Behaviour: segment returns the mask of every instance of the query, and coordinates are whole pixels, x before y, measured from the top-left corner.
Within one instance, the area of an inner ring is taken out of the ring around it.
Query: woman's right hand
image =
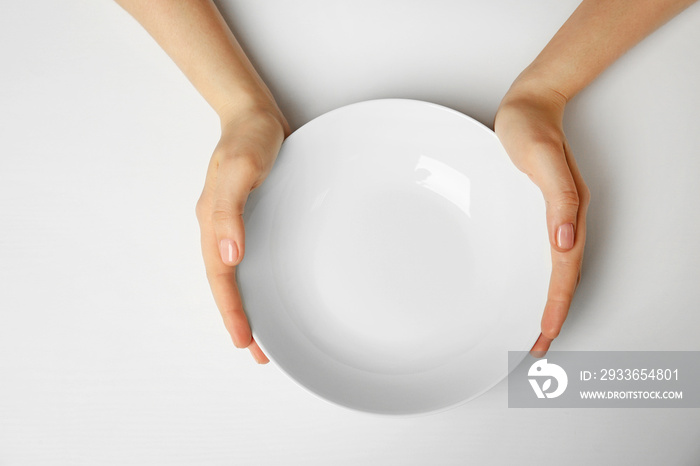
[[[540,189],[544,197],[548,235],[551,248],[552,269],[547,298],[541,322],[541,334],[531,349],[533,356],[542,357],[558,335],[567,316],[579,281],[586,237],[586,218],[590,197],[590,192],[582,177],[564,133],[562,123],[566,99],[560,94],[535,80],[517,79],[503,99],[495,117],[495,131],[515,166],[527,175]]]
[[[247,110],[237,110],[222,118],[221,138],[211,157],[203,190],[196,206],[196,213],[201,232],[201,245],[207,276],[215,301],[235,346],[239,348],[248,348],[256,361],[262,364],[270,362],[254,340],[244,311],[235,277],[235,268],[243,258],[245,250],[245,233],[243,219],[244,208],[250,192],[262,183],[271,170],[283,141],[291,132],[287,121],[275,105],[253,106]]]

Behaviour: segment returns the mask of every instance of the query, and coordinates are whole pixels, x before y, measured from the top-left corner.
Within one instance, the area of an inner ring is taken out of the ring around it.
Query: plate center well
[[[304,266],[304,286],[310,287],[304,294],[306,307],[291,306],[296,323],[307,336],[328,355],[354,367],[378,372],[399,373],[426,370],[444,363],[448,357],[460,354],[477,343],[489,327],[489,316],[473,318],[474,294],[478,295],[479,277],[475,274],[469,216],[450,200],[419,182],[358,192],[338,190],[326,196],[327,209],[322,209],[323,219],[314,224],[313,254]]]

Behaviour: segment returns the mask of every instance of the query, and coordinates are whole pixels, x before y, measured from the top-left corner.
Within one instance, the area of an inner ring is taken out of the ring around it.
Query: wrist
[[[551,80],[535,69],[528,67],[517,77],[501,101],[500,108],[512,105],[518,106],[525,104],[529,106],[536,106],[552,114],[558,115],[559,118],[563,117],[564,108],[568,102],[569,97],[558,89]]]
[[[271,125],[279,125],[283,133],[285,138],[291,133],[289,124],[274,100],[268,90],[267,92],[248,93],[242,92],[235,96],[231,96],[227,101],[216,108],[215,109],[219,117],[222,128],[241,121],[251,119],[268,121]]]
[[[567,50],[563,50],[561,44],[554,44],[550,43],[520,74],[514,82],[529,86],[544,88],[557,93],[567,102],[569,101],[592,81],[602,69],[599,69],[601,65],[592,59],[596,57],[571,56],[572,52]]]

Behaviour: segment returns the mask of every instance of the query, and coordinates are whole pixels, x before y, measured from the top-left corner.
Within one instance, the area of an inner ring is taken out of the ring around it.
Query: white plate
[[[361,102],[331,111],[302,126],[287,139],[267,180],[251,194],[245,210],[246,256],[236,271],[243,303],[257,341],[271,360],[302,386],[325,399],[347,407],[375,413],[408,414],[440,410],[474,398],[502,380],[508,373],[507,350],[529,350],[538,337],[551,267],[543,198],[533,183],[513,166],[494,133],[478,122],[449,108],[414,100],[390,99]]]

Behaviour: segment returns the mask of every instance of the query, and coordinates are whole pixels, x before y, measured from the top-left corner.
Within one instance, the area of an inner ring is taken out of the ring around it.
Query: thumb
[[[573,248],[576,235],[577,221],[580,199],[565,153],[564,145],[558,147],[547,147],[534,157],[536,166],[530,170],[532,179],[542,192],[545,200],[548,231],[551,246],[557,251],[564,252]]]
[[[223,159],[218,167],[214,197],[212,219],[218,245],[223,263],[230,266],[238,265],[244,256],[245,248],[245,232],[243,220],[244,208],[249,194],[258,175],[258,169],[243,157]]]

